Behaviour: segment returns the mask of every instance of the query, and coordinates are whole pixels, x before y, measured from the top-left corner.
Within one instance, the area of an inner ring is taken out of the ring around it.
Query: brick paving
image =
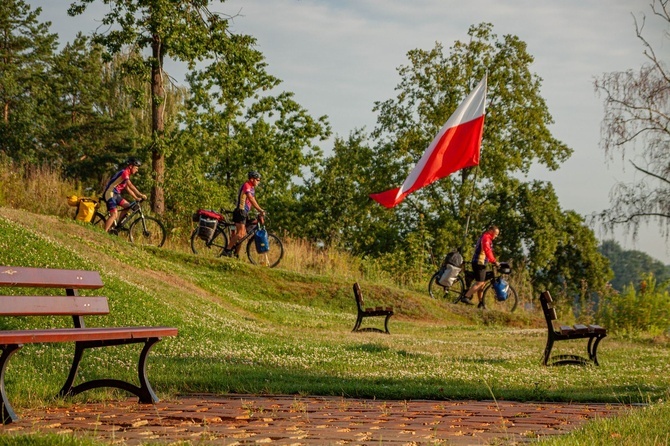
[[[222,445],[279,444],[286,445],[445,445],[524,444],[541,437],[564,434],[593,419],[615,415],[627,406],[599,404],[527,403],[504,401],[445,401],[423,400],[395,401],[323,397],[232,395],[197,394],[162,401],[155,405],[139,405],[135,398],[114,402],[75,404],[46,410],[30,409],[18,410],[19,422],[0,427],[1,435],[37,432],[71,435],[90,435],[109,443],[123,445],[165,444]]]

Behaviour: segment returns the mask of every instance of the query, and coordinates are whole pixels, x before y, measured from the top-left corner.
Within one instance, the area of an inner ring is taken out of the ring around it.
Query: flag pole
[[[473,184],[470,203],[467,216],[465,229],[464,234],[463,245],[467,244],[467,237],[469,230],[470,219],[471,219],[472,206],[474,199],[474,194],[476,185],[478,170],[479,172],[479,164],[477,164],[473,180]],[[488,67],[485,72],[485,78],[488,79]],[[481,155],[481,146],[484,144],[480,144],[480,157]]]
[[[474,195],[477,177],[479,169],[478,164],[475,168],[475,172],[473,180],[473,185],[471,194],[470,205],[468,210],[465,229],[464,234],[463,245],[465,245],[467,241],[467,236],[469,231],[469,227],[472,209],[472,205],[474,200]]]

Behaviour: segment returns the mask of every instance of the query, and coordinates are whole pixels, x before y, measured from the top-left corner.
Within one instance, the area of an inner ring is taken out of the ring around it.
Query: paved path
[[[136,399],[92,404],[75,404],[46,410],[19,410],[20,421],[0,428],[2,435],[37,431],[64,434],[90,434],[113,444],[128,445],[177,443],[199,445],[238,445],[261,444],[303,445],[442,445],[523,444],[540,437],[567,433],[591,419],[615,415],[625,407],[599,404],[524,403],[501,401],[439,401],[419,400],[399,401],[290,396],[216,395],[198,394],[161,402],[154,406],[137,404]]]

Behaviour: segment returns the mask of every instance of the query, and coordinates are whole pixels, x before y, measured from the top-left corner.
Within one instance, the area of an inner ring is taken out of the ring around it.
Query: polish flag
[[[479,164],[480,152],[484,124],[487,80],[485,75],[478,85],[460,105],[447,121],[426,150],[401,187],[368,196],[387,208],[391,208],[397,205],[409,194],[461,169]]]

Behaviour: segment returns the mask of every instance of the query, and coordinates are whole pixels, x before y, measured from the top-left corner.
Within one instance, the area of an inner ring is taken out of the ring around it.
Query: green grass
[[[175,249],[142,249],[86,225],[59,218],[0,207],[0,265],[100,270],[112,311],[109,316],[87,318],[87,326],[166,325],[179,327],[180,335],[157,344],[149,358],[148,373],[153,387],[162,398],[192,392],[323,395],[393,399],[479,399],[631,403],[652,403],[649,409],[633,411],[629,416],[593,423],[571,437],[590,445],[595,437],[607,444],[665,444],[628,442],[628,438],[650,439],[636,425],[670,422],[670,408],[657,402],[668,399],[667,366],[670,362],[667,341],[606,338],[599,348],[600,367],[543,367],[540,362],[547,334],[541,314],[523,312],[511,316],[433,301],[427,294],[373,283],[361,283],[367,306],[390,305],[397,311],[390,323],[391,336],[373,333],[350,333],[355,321],[355,307],[350,280],[278,269],[260,269],[244,261],[229,259],[206,260]],[[11,359],[6,376],[7,392],[20,417],[22,408],[69,404],[54,398],[67,374],[72,348],[67,345],[28,345]],[[138,346],[125,346],[97,350],[86,356],[80,370],[89,379],[107,377],[110,373],[134,382]],[[25,328],[40,325],[70,325],[69,318],[3,318],[0,328]],[[559,353],[583,353],[585,341],[558,342],[554,348]],[[115,391],[94,391],[76,397],[88,401],[118,397]],[[90,444],[61,442],[30,435],[26,444]],[[383,318],[363,324],[381,326]],[[57,369],[46,377],[38,371]]]

